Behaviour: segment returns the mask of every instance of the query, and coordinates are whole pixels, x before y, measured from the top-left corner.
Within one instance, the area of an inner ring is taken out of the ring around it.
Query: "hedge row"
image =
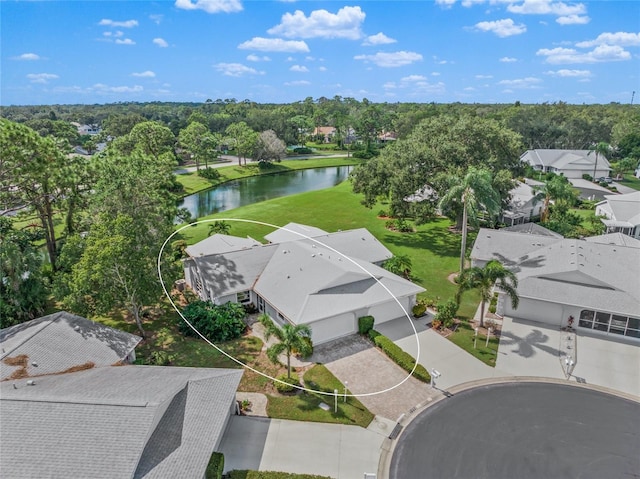
[[[359,334],[364,335],[369,333],[373,329],[374,323],[374,316],[364,316],[358,318],[358,326]]]
[[[416,361],[412,356],[403,350],[387,337],[372,329],[369,334],[376,346],[380,347],[385,354],[402,368],[408,372],[411,372]],[[431,379],[430,375],[424,366],[418,364],[413,372],[413,376],[422,381],[428,383]]]
[[[331,479],[330,477],[310,474],[301,474],[281,472],[269,471],[234,470],[228,473],[226,477],[229,479]]]
[[[213,452],[206,469],[205,476],[206,479],[220,479],[223,477],[224,465],[224,454],[217,452]]]

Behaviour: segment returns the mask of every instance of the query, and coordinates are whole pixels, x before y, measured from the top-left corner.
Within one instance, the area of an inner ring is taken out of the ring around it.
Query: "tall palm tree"
[[[479,213],[483,209],[491,216],[497,215],[500,210],[500,196],[493,186],[492,181],[492,173],[487,169],[470,166],[463,178],[451,177],[452,185],[439,201],[439,208],[443,210],[462,205],[462,234],[460,260],[460,273],[464,271],[468,222],[477,227],[479,220]]]
[[[412,264],[411,260],[408,255],[395,255],[390,258],[383,263],[383,268],[392,273],[409,279],[411,275]]]
[[[518,283],[516,275],[511,271],[507,269],[498,260],[491,260],[483,267],[473,267],[466,270],[459,276],[457,298],[458,302],[463,292],[472,289],[478,289],[481,295],[481,304],[480,327],[484,327],[485,303],[491,300],[493,287],[496,285],[509,296],[513,308],[516,309],[519,303],[519,297],[517,293],[517,287]]]
[[[536,194],[533,199],[533,203],[535,204],[540,201],[543,201],[543,208],[540,219],[543,223],[547,221],[549,217],[549,207],[551,200],[564,200],[570,202],[575,198],[575,195],[572,186],[564,176],[558,175],[554,175],[542,185],[534,186],[533,189]]]
[[[610,145],[605,142],[600,142],[593,145],[590,149],[591,151],[587,154],[595,153],[595,160],[593,174],[593,179],[596,180],[597,169],[599,156],[602,155],[608,154],[611,149]]]
[[[281,328],[275,325],[267,313],[263,313],[259,318],[260,323],[265,327],[265,340],[269,340],[271,336],[275,337],[279,342],[271,346],[267,350],[267,355],[272,362],[277,363],[279,355],[284,353],[287,358],[287,364],[288,378],[291,379],[291,368],[290,359],[291,355],[294,350],[299,351],[302,356],[310,355],[312,351],[312,347],[309,340],[311,336],[311,329],[306,325],[296,325],[286,324]]]

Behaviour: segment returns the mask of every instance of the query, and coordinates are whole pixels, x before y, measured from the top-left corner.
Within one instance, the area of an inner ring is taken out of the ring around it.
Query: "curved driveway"
[[[637,451],[640,440],[640,403],[588,389],[566,385],[539,383],[508,383],[481,387],[464,391],[441,401],[426,409],[409,424],[399,439],[391,460],[389,479],[424,478],[508,478],[530,479],[566,477],[577,478],[636,477],[640,469],[640,456]]]

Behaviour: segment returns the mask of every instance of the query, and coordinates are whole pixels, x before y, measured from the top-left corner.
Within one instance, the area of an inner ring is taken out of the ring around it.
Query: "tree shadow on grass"
[[[425,230],[406,234],[398,235],[386,234],[383,239],[384,243],[400,247],[409,248],[416,250],[422,249],[431,252],[434,256],[443,257],[458,257],[460,253],[460,235],[456,235],[440,228],[432,228]]]

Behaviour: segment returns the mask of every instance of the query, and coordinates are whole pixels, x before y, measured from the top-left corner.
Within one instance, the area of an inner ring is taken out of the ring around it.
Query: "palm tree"
[[[595,160],[593,174],[593,180],[596,181],[597,168],[599,155],[604,155],[608,153],[611,149],[610,145],[605,142],[600,142],[591,146],[590,150],[592,150],[587,154],[595,153]]]
[[[410,278],[412,265],[411,260],[408,255],[394,255],[383,263],[383,268],[392,273],[398,275],[400,275],[408,279]]]
[[[497,215],[500,210],[500,196],[493,186],[492,181],[492,173],[487,169],[470,166],[463,178],[451,177],[452,185],[441,199],[438,206],[442,210],[453,208],[457,205],[462,205],[462,234],[460,260],[460,273],[464,271],[468,222],[474,226],[478,226],[480,209],[484,209],[491,216]]]
[[[519,298],[517,291],[517,287],[518,283],[516,275],[511,271],[507,269],[498,260],[491,260],[483,267],[473,267],[466,270],[459,276],[457,298],[458,302],[463,292],[472,289],[478,289],[481,295],[481,304],[480,327],[484,327],[485,303],[491,300],[493,287],[496,285],[509,296],[513,309],[518,308]]]
[[[231,229],[231,225],[224,221],[216,221],[209,226],[208,236],[215,234],[221,234],[228,235]]]
[[[302,356],[311,355],[312,349],[310,340],[311,336],[311,329],[305,324],[297,325],[286,324],[280,328],[274,324],[268,314],[264,313],[259,316],[260,323],[264,326],[265,330],[264,334],[267,341],[273,335],[279,342],[271,346],[267,349],[267,355],[272,362],[277,363],[279,355],[284,353],[287,358],[287,364],[288,378],[291,379],[291,368],[290,359],[291,355],[294,350],[299,351]]]
[[[533,203],[535,204],[540,201],[544,201],[543,208],[540,219],[543,223],[547,221],[549,217],[549,207],[551,200],[565,200],[569,202],[575,198],[575,195],[572,186],[564,176],[558,175],[554,175],[542,185],[532,187],[536,194],[533,199]]]

